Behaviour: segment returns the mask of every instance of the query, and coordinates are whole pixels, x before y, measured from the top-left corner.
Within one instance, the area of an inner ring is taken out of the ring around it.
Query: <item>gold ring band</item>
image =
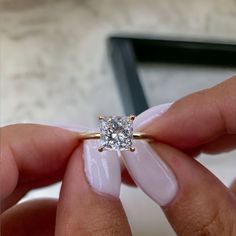
[[[96,139],[100,139],[100,143],[101,145],[98,149],[99,152],[102,152],[104,150],[115,150],[119,151],[124,150],[129,150],[133,152],[135,151],[135,147],[132,146],[134,140],[144,140],[148,142],[156,141],[154,137],[145,133],[139,132],[133,132],[133,122],[135,118],[134,114],[129,116],[99,116],[100,126],[100,132],[89,132],[79,133],[79,139],[82,140]]]
[[[82,140],[96,139],[100,139],[101,138],[101,134],[99,132],[95,132],[89,133],[90,132],[87,132],[83,133],[79,133],[79,139]],[[156,139],[152,136],[145,133],[140,132],[137,132],[133,133],[133,139],[138,140],[144,140],[150,142],[156,141],[154,140]]]

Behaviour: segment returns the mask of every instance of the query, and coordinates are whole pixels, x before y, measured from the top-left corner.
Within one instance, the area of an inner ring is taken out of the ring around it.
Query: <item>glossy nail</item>
[[[97,152],[100,145],[100,142],[96,140],[88,140],[84,142],[83,150],[84,149],[83,153],[84,159],[84,167],[87,178],[90,185],[95,191],[104,195],[109,195],[119,199],[121,182],[120,161],[118,155],[116,151],[109,151]]]
[[[83,147],[84,169],[88,182],[93,190],[101,194],[106,195],[112,196],[119,199],[120,192],[121,180],[120,159],[118,156],[117,152],[113,151],[109,151],[99,152],[98,149],[100,145],[100,142],[96,140],[88,140],[83,142]],[[76,124],[70,124],[54,123],[53,126],[59,127],[73,131],[84,132],[91,132],[95,131],[95,129],[92,131],[87,127]]]
[[[132,153],[126,151],[122,151],[122,155],[125,165],[136,184],[149,196],[157,203],[162,206],[167,205],[176,196],[178,189],[178,185],[175,176],[160,157],[147,142],[143,141],[135,141],[134,144],[136,151]],[[146,125],[154,119],[162,115],[166,111],[168,110],[172,103],[168,103],[154,107],[146,111],[137,117],[134,124],[136,129],[140,130]]]
[[[135,145],[136,151],[133,153],[127,151],[123,151],[122,154],[124,161],[125,165],[136,184],[149,196],[157,203],[162,206],[167,205],[175,196],[177,192],[178,187],[176,179],[174,175],[170,169],[164,163],[159,156],[152,148],[149,144],[143,141],[135,141]]]
[[[174,103],[167,103],[163,104],[160,105],[156,106],[155,106],[145,111],[139,115],[138,115],[134,121],[134,125],[133,123],[134,129],[142,129],[142,127],[146,125],[156,118],[160,116],[166,112],[171,106]]]

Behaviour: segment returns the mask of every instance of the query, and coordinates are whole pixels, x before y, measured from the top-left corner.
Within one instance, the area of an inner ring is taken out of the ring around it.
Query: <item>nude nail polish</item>
[[[134,181],[141,189],[157,203],[162,206],[167,205],[175,196],[177,192],[178,185],[175,177],[171,170],[164,163],[159,156],[152,148],[149,144],[144,141],[135,141],[134,145],[136,149],[134,153],[127,151],[122,151],[122,155],[124,160],[125,165]]]
[[[106,196],[111,196],[119,199],[120,192],[121,180],[120,159],[116,151],[107,151],[99,152],[98,149],[100,145],[99,140],[87,140],[83,142],[83,149],[84,169],[88,182],[94,191]],[[75,124],[71,125],[72,124],[61,124],[57,123],[52,125],[73,131],[84,132],[93,132],[87,127]]]
[[[135,130],[140,129],[144,126],[151,122],[151,121],[165,113],[171,106],[174,103],[167,103],[152,107],[149,109],[145,111],[136,117],[133,124]]]
[[[88,140],[84,142],[83,150],[84,164],[84,168],[86,176],[90,185],[95,191],[104,195],[109,195],[119,199],[120,189],[121,184],[120,161],[117,152],[112,150],[108,151],[99,152],[98,149],[101,143],[97,140]]]
[[[160,157],[146,141],[134,141],[135,150],[136,151],[132,153],[128,151],[122,151],[122,157],[126,167],[136,184],[149,196],[157,203],[161,206],[165,206],[173,200],[177,193],[178,189],[178,185],[175,176],[168,166],[164,162]],[[171,103],[165,104],[149,109],[137,117],[134,124],[136,130],[141,130],[143,126],[147,125],[151,121],[164,113],[171,105]]]

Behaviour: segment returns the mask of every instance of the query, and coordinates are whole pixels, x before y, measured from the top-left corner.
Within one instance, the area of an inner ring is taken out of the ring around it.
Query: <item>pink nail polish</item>
[[[116,151],[107,151],[99,152],[98,149],[100,145],[100,142],[96,140],[88,140],[84,142],[84,165],[85,173],[87,177],[89,183],[94,190],[104,195],[109,195],[119,199],[121,182],[121,178],[120,161],[118,155]]]
[[[122,151],[122,155],[124,160],[125,165],[136,184],[149,196],[157,203],[162,206],[167,205],[175,196],[177,192],[178,187],[176,179],[172,172],[165,164],[151,147],[149,144],[143,141],[135,141],[134,145],[136,149],[134,153],[127,151]]]
[[[170,169],[166,165],[159,156],[147,142],[143,141],[135,141],[134,144],[136,151],[132,153],[128,151],[122,151],[122,155],[125,165],[136,184],[149,196],[157,203],[162,206],[164,206],[171,202],[176,195],[178,190],[178,186],[177,181],[174,175]],[[172,103],[168,103],[154,107],[146,111],[138,116],[135,120],[134,125],[135,129],[142,129],[142,127],[146,125],[154,119],[160,116],[169,109]]]
[[[151,122],[151,121],[165,113],[171,106],[174,103],[165,103],[167,104],[162,104],[151,108],[145,111],[139,115],[138,115],[134,121],[134,125],[133,123],[134,129],[140,129],[147,124]]]
[[[99,152],[98,149],[101,143],[97,140],[86,140],[83,144],[84,171],[88,181],[93,190],[105,196],[111,196],[119,199],[120,192],[121,182],[121,174],[120,159],[116,151],[107,151]],[[87,127],[75,124],[69,124],[55,123],[50,125],[66,129],[73,131],[84,132],[93,132],[97,129],[93,129],[93,131]]]

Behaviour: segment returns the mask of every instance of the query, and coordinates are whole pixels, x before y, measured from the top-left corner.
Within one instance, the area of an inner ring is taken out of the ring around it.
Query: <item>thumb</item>
[[[222,184],[217,178],[197,161],[180,152],[175,149],[163,144],[158,144],[154,148],[159,155],[166,160],[167,165],[174,171],[179,187],[177,194],[172,202],[163,209],[174,229],[180,235],[236,235],[236,199],[229,189]]]
[[[64,177],[57,210],[56,229],[56,236],[64,235],[109,235],[131,235],[131,233],[127,218],[121,202],[119,199],[119,194],[120,182],[117,176],[120,164],[119,161],[113,152],[107,152],[99,153],[97,149],[96,141],[86,141],[83,146],[78,147],[74,152],[71,157],[67,167],[66,172]],[[90,165],[90,166],[86,172],[86,165]]]
[[[135,180],[137,185],[141,187],[153,200],[160,204],[170,223],[179,236],[212,235],[236,235],[236,199],[232,192],[227,188],[210,172],[197,161],[176,149],[165,144],[157,143],[144,150],[150,150],[145,153],[141,143],[136,145],[136,154],[132,158],[128,152],[122,154],[131,175]],[[151,158],[153,163],[152,168],[145,168],[146,163],[151,163]],[[154,169],[155,163],[154,158],[158,163],[156,172]],[[166,167],[160,168],[161,165]]]

